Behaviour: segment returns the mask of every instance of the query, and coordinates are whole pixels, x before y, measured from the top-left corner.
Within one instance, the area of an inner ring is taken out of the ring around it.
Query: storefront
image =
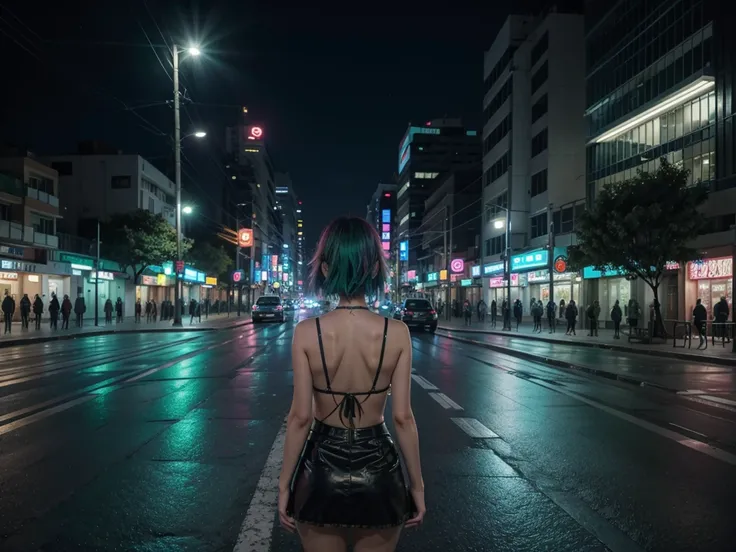
[[[182,281],[182,300],[186,306],[192,299],[198,302],[203,299],[201,292],[201,285],[206,283],[206,274],[189,266],[185,266],[184,272],[178,276]]]
[[[489,279],[489,293],[487,303],[490,306],[493,301],[496,301],[498,310],[506,298],[507,292],[506,285],[506,281],[503,276],[497,276]],[[522,299],[523,288],[527,286],[527,275],[523,274],[511,274],[511,302],[513,303],[517,298]]]
[[[538,286],[534,291],[529,286],[534,280],[532,274],[539,271],[546,273],[546,297],[549,298],[549,279],[550,253],[548,249],[542,248],[511,256],[511,274],[520,274],[519,285],[515,295],[512,284],[512,302],[518,298],[522,302],[524,315],[529,315],[531,308],[531,299],[539,300],[543,293],[541,282],[537,281]],[[560,274],[565,274],[567,263],[567,247],[555,247],[553,269]],[[568,277],[570,295],[573,294],[574,277]],[[559,300],[555,290],[555,302]],[[564,292],[559,297],[564,298]]]
[[[709,318],[713,316],[713,308],[724,296],[729,304],[729,309],[732,314],[733,303],[732,295],[733,261],[731,257],[720,257],[691,262],[687,263],[685,301],[691,314],[698,297],[708,312]]]
[[[563,299],[567,305],[572,298],[578,303],[580,300],[580,284],[582,279],[575,273],[569,272],[555,273],[554,274],[554,301],[558,305]],[[549,301],[550,295],[549,270],[530,271],[527,276],[529,284],[530,294],[530,298],[534,298],[541,301],[545,304]]]
[[[464,302],[465,300],[469,301],[474,310],[482,297],[482,287],[478,280],[475,280],[471,278],[464,278],[456,281],[456,286],[459,287],[462,292],[462,297],[459,299]]]
[[[143,305],[149,301],[155,301],[159,306],[163,302],[168,300],[173,302],[173,287],[174,279],[164,274],[148,275],[143,274],[140,278],[140,284],[136,286],[136,301],[140,301]]]
[[[2,259],[0,263],[0,301],[6,291],[16,300],[16,312],[14,318],[19,320],[20,314],[18,303],[25,293],[32,302],[36,295],[40,296],[45,305],[44,309],[46,313],[46,306],[51,299],[51,293],[59,295],[59,300],[66,294],[70,293],[71,283],[71,269],[68,264],[50,261],[48,264],[32,263],[20,260]]]

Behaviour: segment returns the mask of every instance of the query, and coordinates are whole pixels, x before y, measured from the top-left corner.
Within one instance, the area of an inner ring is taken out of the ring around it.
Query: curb
[[[88,332],[80,334],[62,334],[0,341],[0,349],[5,348],[36,344],[57,341],[61,341],[118,334],[120,335],[127,334],[184,333],[213,332],[233,329],[247,325],[252,323],[250,319],[228,326],[220,328],[209,327],[197,328],[183,328],[177,329],[171,328],[149,329],[101,330]]]
[[[435,334],[441,337],[479,346],[515,357],[537,362],[541,362],[545,364],[566,370],[571,370],[580,371],[592,375],[633,385],[640,387],[653,387],[671,393],[675,394],[683,390],[668,387],[631,376],[585,366],[571,364],[557,359],[541,356],[494,344],[462,337],[440,334]]]
[[[548,343],[558,345],[566,345],[581,346],[634,354],[647,355],[683,360],[700,363],[706,363],[732,367],[736,367],[736,356],[734,359],[718,357],[704,356],[700,356],[690,353],[681,353],[664,350],[639,350],[627,347],[617,345],[586,342],[570,342],[552,339],[544,337],[536,337],[529,335],[520,333],[479,330],[468,330],[438,326],[438,330],[442,330],[448,332],[460,332],[502,336],[503,337],[515,337]]]

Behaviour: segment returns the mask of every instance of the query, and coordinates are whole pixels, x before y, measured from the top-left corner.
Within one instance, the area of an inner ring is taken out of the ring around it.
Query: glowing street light
[[[193,210],[194,209],[190,206],[184,206],[182,209],[183,214],[188,214],[186,215],[192,214]]]
[[[198,131],[193,134],[193,135],[198,138],[202,138],[206,137],[207,133],[204,131]]]
[[[198,56],[201,54],[201,50],[198,47],[194,46],[190,46],[187,51],[192,56]]]
[[[497,220],[495,221],[494,222],[494,227],[495,229],[499,229],[504,228],[505,224],[505,221],[503,220]]]

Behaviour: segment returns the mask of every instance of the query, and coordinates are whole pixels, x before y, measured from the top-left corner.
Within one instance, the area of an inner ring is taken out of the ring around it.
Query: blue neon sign
[[[390,223],[391,221],[391,213],[390,209],[385,209],[383,210],[382,211],[382,223]]]
[[[495,263],[491,263],[483,266],[483,272],[484,276],[487,276],[503,272],[504,270],[504,262],[497,262]]]
[[[408,255],[408,241],[402,241],[399,245],[399,260],[402,261],[407,261],[409,260]]]
[[[511,271],[516,272],[530,270],[538,268],[543,268],[548,266],[549,260],[548,251],[545,249],[542,249],[511,256]]]
[[[471,267],[471,275],[473,278],[480,277],[481,273],[481,267],[476,265]]]

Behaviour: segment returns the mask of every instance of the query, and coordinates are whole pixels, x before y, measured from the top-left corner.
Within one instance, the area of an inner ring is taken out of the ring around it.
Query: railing
[[[59,204],[59,201],[57,197],[51,194],[26,186],[26,196],[31,198],[58,208]]]
[[[57,236],[49,234],[38,232],[34,232],[33,240],[33,244],[46,247],[56,249],[58,248],[59,240]]]
[[[733,322],[721,322],[709,321],[710,327],[711,345],[715,345],[717,339],[720,340],[722,347],[725,347],[726,343],[730,343],[733,338],[734,340],[734,331],[736,324]]]
[[[690,321],[682,320],[665,320],[664,323],[672,323],[672,331],[670,332],[673,338],[673,347],[676,348],[678,347],[685,348],[686,344],[688,349],[691,348],[692,338],[692,324]],[[678,339],[682,339],[683,343],[678,346]]]
[[[20,223],[0,220],[0,238],[2,238],[18,242],[31,244],[34,243],[34,231],[33,227],[21,225]]]

